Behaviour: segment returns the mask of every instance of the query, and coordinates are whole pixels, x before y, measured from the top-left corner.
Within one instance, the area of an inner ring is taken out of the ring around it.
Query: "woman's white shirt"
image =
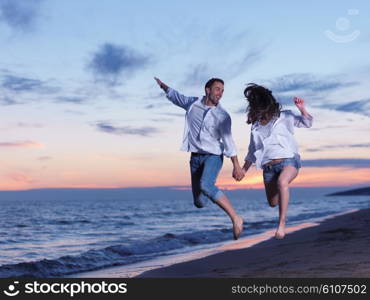
[[[306,117],[302,115],[298,116],[294,114],[291,110],[284,110],[286,111],[281,111],[280,116],[271,120],[268,124],[262,125],[257,122],[252,125],[251,131],[250,142],[247,155],[244,159],[256,164],[257,169],[261,169],[263,165],[273,159],[294,157],[295,156],[299,156],[298,147],[294,137],[294,127],[302,128],[303,127],[308,128],[312,126],[313,117]]]

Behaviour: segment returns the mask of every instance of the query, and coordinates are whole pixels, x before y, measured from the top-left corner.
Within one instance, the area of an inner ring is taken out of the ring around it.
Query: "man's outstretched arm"
[[[198,99],[197,97],[188,97],[181,94],[176,91],[168,86],[159,79],[156,77],[154,77],[155,80],[160,87],[166,93],[166,97],[174,104],[186,110],[190,107],[190,105]]]

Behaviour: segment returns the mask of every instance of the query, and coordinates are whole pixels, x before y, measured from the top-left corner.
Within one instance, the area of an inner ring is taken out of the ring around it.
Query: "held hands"
[[[235,166],[233,170],[232,176],[236,181],[240,181],[244,178],[245,174],[245,173],[242,168],[238,165],[239,166]]]
[[[233,178],[237,181],[241,181],[245,176],[245,175],[249,169],[252,164],[253,163],[247,160],[246,160],[242,168],[240,167],[239,163],[235,165],[234,163],[234,165]]]

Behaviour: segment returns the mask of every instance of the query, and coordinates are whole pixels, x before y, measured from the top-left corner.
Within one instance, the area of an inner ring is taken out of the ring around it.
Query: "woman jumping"
[[[294,137],[294,127],[304,127],[308,128],[312,126],[313,117],[306,111],[303,98],[294,97],[294,103],[302,115],[296,116],[291,110],[281,110],[281,105],[275,99],[270,90],[255,84],[249,84],[243,92],[248,102],[247,115],[247,123],[252,125],[251,130],[250,143],[243,170],[246,173],[253,162],[256,164],[257,169],[263,169],[263,176],[266,194],[269,205],[272,207],[279,205],[279,224],[274,237],[278,239],[283,239],[285,235],[285,226],[289,197],[289,185],[296,177],[301,166],[300,157],[298,153],[298,147]]]

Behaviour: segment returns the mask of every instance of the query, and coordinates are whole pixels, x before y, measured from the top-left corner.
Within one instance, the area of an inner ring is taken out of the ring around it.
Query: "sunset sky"
[[[250,126],[246,124],[244,91],[245,83],[254,82],[269,87],[285,109],[298,110],[292,105],[292,96],[300,96],[306,100],[308,110],[315,118],[311,129],[295,129],[303,162],[303,168],[294,186],[350,186],[370,183],[370,55],[370,1],[248,1],[242,0],[220,1],[195,1],[47,0],[0,0],[0,163],[0,190],[12,190],[59,187],[82,187],[101,188],[155,186],[188,186],[190,181],[189,154],[179,151],[184,126],[184,111],[170,104],[153,79],[154,75],[187,96],[203,96],[205,83],[211,76],[225,79],[225,91],[220,103],[231,114],[233,135],[238,148],[239,162],[243,162],[249,142]],[[227,158],[218,182],[223,188],[262,188],[262,174],[253,167],[242,182],[236,183],[231,177],[232,165]]]

